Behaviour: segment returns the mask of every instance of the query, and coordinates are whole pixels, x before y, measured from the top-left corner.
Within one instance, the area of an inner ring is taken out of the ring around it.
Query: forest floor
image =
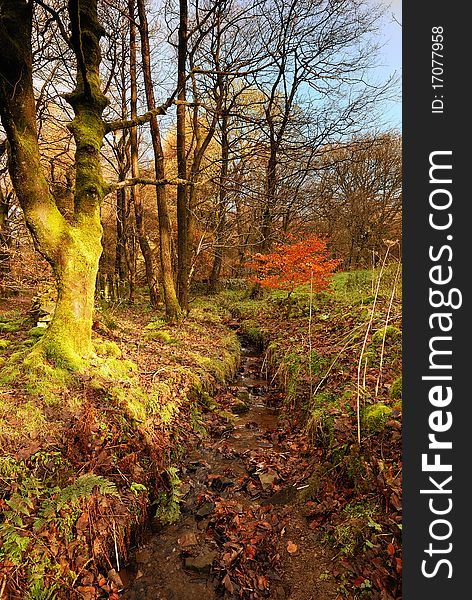
[[[254,302],[242,292],[224,292],[216,298],[195,300],[189,318],[179,327],[170,327],[144,307],[99,309],[94,326],[100,370],[65,386],[47,387],[48,395],[38,393],[38,386],[18,378],[1,382],[0,422],[2,498],[0,589],[4,598],[42,600],[59,598],[112,599],[261,598],[300,600],[363,599],[400,600],[401,592],[401,317],[398,299],[391,305],[387,291],[375,298],[364,289],[352,294],[353,281],[345,281],[334,297],[317,294],[313,303],[306,291],[287,299],[280,293]],[[5,366],[19,346],[32,347],[26,302],[0,306],[4,337],[3,354]],[[239,330],[243,346],[239,371],[239,344],[233,329]],[[116,361],[128,367],[116,377]],[[356,442],[360,423],[361,446]]]

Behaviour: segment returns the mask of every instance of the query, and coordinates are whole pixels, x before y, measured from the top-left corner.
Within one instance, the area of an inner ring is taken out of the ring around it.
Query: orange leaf
[[[397,557],[395,558],[396,562],[396,570],[398,574],[401,574],[402,572],[402,559],[401,559]]]
[[[391,556],[393,556],[395,553],[395,547],[393,543],[389,543],[387,549],[387,553]]]
[[[233,583],[232,582],[228,574],[227,573],[223,579],[223,583],[226,589],[229,593],[233,593],[234,589]]]

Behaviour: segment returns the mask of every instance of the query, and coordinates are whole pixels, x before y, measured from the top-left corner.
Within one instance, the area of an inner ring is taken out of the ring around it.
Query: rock
[[[217,556],[218,553],[213,551],[214,552],[209,552],[195,558],[189,557],[184,560],[184,568],[194,571],[198,573],[209,573],[211,567],[213,562]]]
[[[196,511],[195,515],[200,518],[203,518],[209,515],[213,510],[215,506],[213,503],[205,503],[200,506],[200,508]]]
[[[243,403],[246,403],[250,401],[250,395],[248,391],[246,390],[239,390],[237,393],[237,399]]]
[[[124,586],[123,582],[120,575],[119,574],[115,569],[111,569],[108,573],[108,580],[115,584],[118,588],[118,589],[122,589]]]
[[[179,537],[177,541],[179,545],[185,548],[190,546],[197,545],[198,541],[194,532],[188,532]]]
[[[234,484],[233,480],[230,479],[226,477],[222,476],[217,478],[212,481],[211,488],[217,491],[222,491],[228,487],[233,486]]]
[[[268,473],[264,473],[266,474],[261,474],[259,475],[259,479],[262,485],[264,491],[269,491],[272,487],[272,485],[276,478],[276,475]]]
[[[231,411],[235,414],[241,414],[245,413],[249,411],[249,406],[243,401],[239,399],[231,406]]]
[[[269,498],[264,500],[261,504],[264,505],[268,504],[279,505],[284,505],[290,503],[297,495],[297,489],[293,486],[289,486],[280,490],[274,494]]]

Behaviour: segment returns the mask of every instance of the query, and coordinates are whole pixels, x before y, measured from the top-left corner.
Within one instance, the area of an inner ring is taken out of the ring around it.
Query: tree
[[[340,261],[330,257],[330,253],[327,247],[327,241],[315,235],[313,235],[305,239],[289,244],[278,244],[271,253],[264,254],[260,253],[254,254],[252,262],[247,264],[256,274],[250,278],[252,282],[268,288],[288,290],[290,296],[296,287],[309,282],[314,292],[328,288],[330,278]]]
[[[36,121],[36,107],[33,89],[32,24],[34,3],[26,0],[3,0],[1,4],[0,41],[3,53],[0,69],[0,117],[10,145],[9,172],[35,246],[51,265],[56,279],[58,296],[53,320],[34,351],[46,357],[74,368],[80,368],[83,358],[92,355],[91,331],[95,284],[101,248],[100,206],[106,191],[100,163],[100,152],[106,127],[101,115],[108,102],[101,90],[99,69],[101,60],[100,41],[103,31],[97,16],[97,0],[70,0],[69,9],[71,35],[69,42],[77,61],[76,85],[74,90],[64,96],[74,111],[74,119],[68,126],[75,140],[75,182],[73,215],[68,221],[60,211],[46,179],[40,159]]]
[[[171,227],[166,195],[166,189],[164,185],[157,185],[156,190],[157,206],[159,226],[161,277],[164,293],[164,300],[167,318],[171,321],[175,321],[181,319],[181,309],[175,288],[172,263],[172,244]],[[144,82],[148,111],[156,111],[156,105],[152,81],[148,24],[144,0],[138,0],[139,29],[140,35]],[[152,145],[154,157],[155,172],[157,180],[164,181],[165,177],[164,154],[162,146],[161,135],[156,115],[153,115],[150,120]],[[134,14],[133,6],[134,2],[130,2],[130,15]]]

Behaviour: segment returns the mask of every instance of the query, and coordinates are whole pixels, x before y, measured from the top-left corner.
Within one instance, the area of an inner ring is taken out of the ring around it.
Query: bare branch
[[[158,107],[132,119],[125,119],[112,121],[105,124],[105,129],[106,133],[119,130],[127,129],[141,125],[151,121],[152,118],[159,115],[165,115],[168,109],[173,103],[177,90],[168,98],[168,99],[165,103]]]
[[[145,185],[159,186],[170,185],[176,186],[181,185],[193,185],[193,183],[187,180],[176,178],[156,180],[147,178],[136,177],[134,178],[129,178],[121,181],[110,183],[106,186],[106,193],[107,195],[119,189],[140,184]]]

